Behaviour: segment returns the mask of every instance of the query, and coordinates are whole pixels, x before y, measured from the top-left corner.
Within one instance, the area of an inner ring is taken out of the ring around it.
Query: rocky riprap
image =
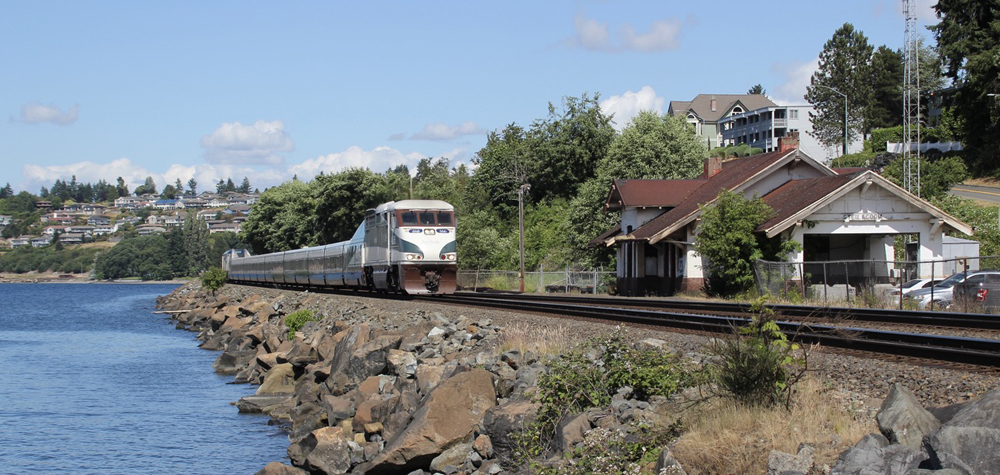
[[[216,296],[189,284],[158,300],[160,309],[188,311],[173,315],[177,328],[197,332],[202,348],[221,351],[213,366],[217,372],[234,375],[237,382],[259,385],[256,393],[235,403],[241,412],[262,412],[289,429],[288,463],[271,462],[259,474],[496,474],[511,471],[512,435],[534,419],[540,405],[532,400],[538,379],[546,371],[546,359],[513,351],[498,351],[500,330],[520,317],[507,313],[391,301],[226,285]],[[960,374],[937,368],[925,368],[831,354],[814,355],[810,365],[845,388],[845,403],[863,415],[878,415],[882,434],[867,437],[843,454],[830,473],[1000,473],[996,454],[1000,454],[1000,405],[993,391],[974,403],[967,403],[997,385],[993,375]],[[626,389],[607,407],[569,416],[558,425],[552,456],[581,445],[595,431],[627,431],[632,423],[665,425],[674,421],[663,416],[667,403],[632,400]],[[771,452],[769,473],[824,473],[830,468],[813,466],[811,446],[805,445],[795,454]],[[646,332],[647,344],[661,345],[698,362],[705,337],[663,332]],[[939,426],[931,430],[925,413],[896,409],[900,399],[935,406],[966,401],[933,412]],[[319,320],[308,323],[289,339],[284,317],[300,309],[311,309]],[[654,466],[645,467],[657,473],[686,473],[667,448]],[[584,339],[611,329],[595,329],[596,324],[556,319]],[[906,424],[917,416],[898,416],[904,426],[888,422],[889,414],[921,413],[919,431]],[[532,316],[532,326],[554,325],[550,319]],[[884,471],[870,471],[862,465],[879,460]],[[994,458],[968,458],[982,450],[991,450]],[[983,426],[968,425],[970,418],[989,423]],[[879,409],[878,405],[891,387],[895,388]],[[918,388],[916,398],[902,387]],[[976,415],[958,415],[975,407]]]

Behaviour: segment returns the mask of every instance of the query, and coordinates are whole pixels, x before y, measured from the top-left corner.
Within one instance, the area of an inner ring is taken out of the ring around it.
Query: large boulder
[[[343,474],[349,471],[351,467],[351,448],[342,429],[338,427],[325,427],[313,431],[312,436],[317,442],[307,456],[305,466],[312,471],[330,475],[337,474]]]
[[[897,383],[892,386],[887,397],[883,402],[876,417],[880,430],[890,442],[905,445],[916,450],[920,449],[923,438],[937,430],[941,425],[938,419],[928,411],[922,407],[911,391]]]
[[[492,442],[494,450],[500,458],[510,458],[516,444],[511,435],[521,433],[537,419],[541,404],[526,400],[510,402],[506,404],[494,407],[487,411],[484,421],[484,427]]]
[[[259,395],[274,394],[292,394],[295,390],[295,378],[293,366],[289,363],[286,363],[277,365],[265,374],[263,383],[258,388],[255,394]]]
[[[309,475],[309,472],[302,469],[281,463],[282,462],[272,461],[259,471],[254,474],[257,475]]]
[[[1000,474],[1000,388],[987,393],[978,400],[965,405],[945,424],[936,432],[925,440],[925,447],[932,457],[931,465],[935,468],[953,468],[979,474]]]
[[[853,447],[844,452],[830,471],[830,475],[846,475],[905,474],[918,468],[922,462],[928,458],[925,452],[913,449],[905,445],[895,444],[890,445],[888,440],[882,434],[871,434],[860,441]]]
[[[457,444],[471,441],[475,428],[482,426],[486,412],[496,404],[495,392],[492,375],[483,369],[475,369],[459,373],[444,381],[427,396],[407,427],[387,442],[384,450],[360,470],[371,475],[405,473],[418,469],[427,469],[434,458]]]

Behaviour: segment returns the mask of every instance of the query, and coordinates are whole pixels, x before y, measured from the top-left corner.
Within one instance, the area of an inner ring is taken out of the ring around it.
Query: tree
[[[188,193],[192,196],[197,196],[197,181],[192,176],[192,178],[188,180],[187,184],[188,188]]]
[[[185,275],[195,276],[211,266],[212,262],[209,258],[210,254],[209,231],[206,222],[201,218],[196,218],[195,213],[189,213],[184,222],[183,227],[183,242],[187,264]]]
[[[263,192],[242,227],[241,238],[255,254],[262,254],[300,248],[312,244],[314,235],[309,218],[316,211],[315,199],[308,184],[295,180],[268,189]]]
[[[616,134],[611,122],[613,117],[603,114],[599,104],[599,93],[591,97],[584,93],[579,98],[563,97],[562,110],[558,111],[550,102],[548,118],[534,122],[528,135],[530,142],[530,174],[528,182],[531,186],[531,196],[537,202],[552,198],[572,198],[581,184],[594,177],[597,163],[606,153]]]
[[[747,93],[748,94],[752,95],[757,94],[762,95],[766,95],[766,91],[761,84],[758,83],[750,88]]]
[[[874,95],[871,109],[868,114],[871,125],[875,128],[886,128],[902,125],[903,105],[902,99],[903,95],[903,55],[883,45],[874,52],[871,63],[872,82]]]
[[[235,191],[241,193],[245,194],[250,193],[251,189],[251,185],[249,179],[246,177],[244,177],[239,187],[235,188]]]
[[[872,128],[870,117],[866,116],[872,101],[873,91],[870,72],[873,49],[865,35],[861,31],[856,31],[851,23],[845,23],[824,46],[819,58],[819,67],[812,77],[805,98],[817,111],[809,114],[813,129],[812,134],[822,143],[827,146],[834,146],[840,143],[850,142],[854,138],[867,134]],[[847,95],[848,111],[848,136],[846,141],[844,136],[845,98],[839,94]],[[843,153],[847,155],[848,151],[845,143]]]
[[[14,193],[12,188],[9,182],[8,182],[5,187],[1,188],[0,189],[0,199],[3,199],[14,196]]]
[[[470,180],[470,185],[466,190],[463,201],[467,203],[469,209],[495,208],[498,215],[504,217],[511,217],[517,210],[516,200],[511,206],[511,200],[516,198],[516,192],[521,186],[529,183],[531,165],[530,160],[530,149],[527,133],[522,127],[512,123],[508,125],[500,132],[494,131],[487,136],[487,143],[471,160],[478,167],[475,174]]]
[[[788,254],[797,248],[795,241],[784,241],[771,252],[765,252],[768,247],[765,238],[754,233],[755,229],[773,216],[774,212],[760,197],[748,199],[737,193],[723,190],[715,201],[702,207],[701,223],[695,242],[695,250],[701,257],[706,276],[706,287],[710,294],[729,296],[748,291],[754,284],[753,264],[756,260],[764,258],[786,260]]]
[[[932,27],[947,77],[952,79],[955,90],[952,104],[957,114],[963,121],[961,140],[964,146],[967,162],[972,170],[979,174],[993,172],[1000,167],[996,160],[996,144],[1000,142],[1000,96],[991,95],[1000,93],[1000,44],[1000,3],[996,0],[939,0],[935,7],[940,22]]]
[[[384,177],[362,168],[351,168],[336,174],[317,176],[310,185],[310,193],[315,207],[312,213],[306,216],[309,228],[313,235],[310,244],[324,244],[342,241],[349,239],[363,220],[365,211],[391,199],[391,194],[386,185]]]
[[[117,189],[117,193],[119,197],[125,197],[129,195],[128,187],[125,182],[123,178],[119,176],[117,179],[117,183],[116,187]]]
[[[219,181],[216,185],[216,189],[218,194],[220,194],[226,191],[226,183],[221,177]]]
[[[135,196],[140,196],[146,194],[156,194],[157,190],[153,178],[149,175],[145,180],[143,185],[138,186],[134,191]]]
[[[228,273],[224,270],[218,267],[212,267],[201,276],[202,287],[212,292],[212,295],[215,295],[216,291],[224,286],[228,277]]]
[[[160,195],[161,199],[166,199],[168,200],[176,198],[178,194],[178,190],[172,185],[167,184],[163,189]]]
[[[236,191],[236,187],[234,183],[231,178],[228,178],[225,184],[225,188],[224,191],[229,192],[234,192]]]

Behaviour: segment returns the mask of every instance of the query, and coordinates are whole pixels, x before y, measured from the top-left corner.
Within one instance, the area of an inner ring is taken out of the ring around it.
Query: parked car
[[[960,306],[959,310],[967,310],[972,312],[981,311],[991,312],[1000,309],[1000,272],[996,272],[972,276],[965,281],[955,285],[953,292],[953,306]]]
[[[927,278],[909,280],[898,287],[894,287],[887,292],[888,296],[897,298],[902,294],[903,296],[907,296],[913,292],[922,289],[929,288],[942,282],[940,279],[934,280]]]
[[[933,297],[934,307],[945,308],[953,302],[953,294],[955,286],[967,281],[971,284],[976,282],[985,281],[988,275],[993,276],[1000,276],[1000,270],[977,270],[957,273],[950,276],[934,286],[913,291],[908,295],[908,299],[916,302],[919,308],[923,308],[929,305]]]

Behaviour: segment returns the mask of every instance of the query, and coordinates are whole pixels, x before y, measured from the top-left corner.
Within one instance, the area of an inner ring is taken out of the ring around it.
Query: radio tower
[[[904,45],[903,110],[903,132],[904,188],[920,197],[920,95],[919,72],[919,49],[914,0],[902,0],[905,22]]]

